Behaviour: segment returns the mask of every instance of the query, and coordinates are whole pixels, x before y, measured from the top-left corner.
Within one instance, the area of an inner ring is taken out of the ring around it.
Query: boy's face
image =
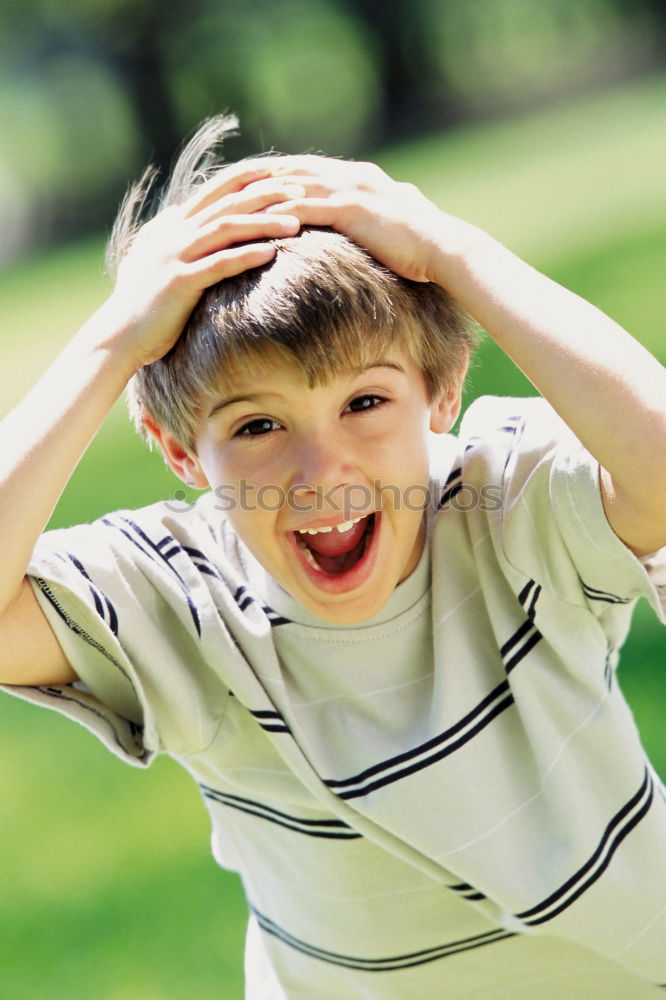
[[[190,467],[176,470],[199,486],[211,485],[244,543],[275,580],[314,614],[333,624],[352,624],[373,617],[385,604],[396,586],[414,570],[424,545],[424,503],[429,479],[428,432],[450,430],[459,406],[459,391],[429,403],[422,374],[403,349],[392,347],[368,369],[333,375],[327,383],[310,388],[298,368],[278,359],[268,375],[244,369],[234,373],[232,394],[205,398],[196,458],[189,456]]]

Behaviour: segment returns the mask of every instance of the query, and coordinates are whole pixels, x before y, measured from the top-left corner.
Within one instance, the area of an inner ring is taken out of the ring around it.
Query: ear
[[[190,453],[172,434],[161,427],[147,415],[143,415],[142,420],[144,426],[157,443],[163,453],[165,460],[172,470],[184,483],[199,489],[207,488],[209,484],[205,474],[196,455]]]
[[[464,375],[457,379],[453,387],[440,393],[430,405],[430,430],[438,434],[445,433],[451,430],[460,412],[464,379]]]

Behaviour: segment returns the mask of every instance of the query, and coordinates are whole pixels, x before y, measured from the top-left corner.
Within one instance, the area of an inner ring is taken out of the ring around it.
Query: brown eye
[[[385,398],[372,394],[365,394],[357,397],[350,402],[348,409],[352,412],[361,412],[370,410],[378,407],[387,402]]]
[[[234,436],[238,437],[243,436],[260,436],[271,432],[280,426],[277,422],[268,418],[258,418],[248,422],[239,429]]]

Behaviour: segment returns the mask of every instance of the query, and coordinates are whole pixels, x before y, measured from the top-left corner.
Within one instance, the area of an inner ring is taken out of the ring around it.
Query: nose
[[[313,432],[303,438],[296,449],[290,486],[293,495],[305,501],[318,497],[325,504],[334,500],[338,493],[353,482],[352,466],[347,455],[341,445],[328,434]]]

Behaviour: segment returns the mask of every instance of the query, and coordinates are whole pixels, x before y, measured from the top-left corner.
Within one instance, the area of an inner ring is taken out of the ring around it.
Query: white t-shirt
[[[247,995],[254,1000],[341,998],[559,1000],[564,996],[626,1000],[664,994],[655,986],[666,982],[666,801],[662,785],[648,761],[613,673],[635,599],[644,594],[662,617],[666,596],[663,553],[641,562],[615,537],[602,511],[596,464],[543,400],[482,399],[469,408],[458,436],[433,441],[433,503],[428,511],[428,543],[417,568],[374,619],[355,626],[330,626],[307,611],[270,579],[235,535],[212,493],[193,506],[164,503],[43,536],[31,567],[36,593],[82,683],[71,687],[9,690],[75,717],[130,763],[146,764],[157,751],[177,757],[198,782],[212,819],[215,857],[241,874],[252,914],[247,947]]]

